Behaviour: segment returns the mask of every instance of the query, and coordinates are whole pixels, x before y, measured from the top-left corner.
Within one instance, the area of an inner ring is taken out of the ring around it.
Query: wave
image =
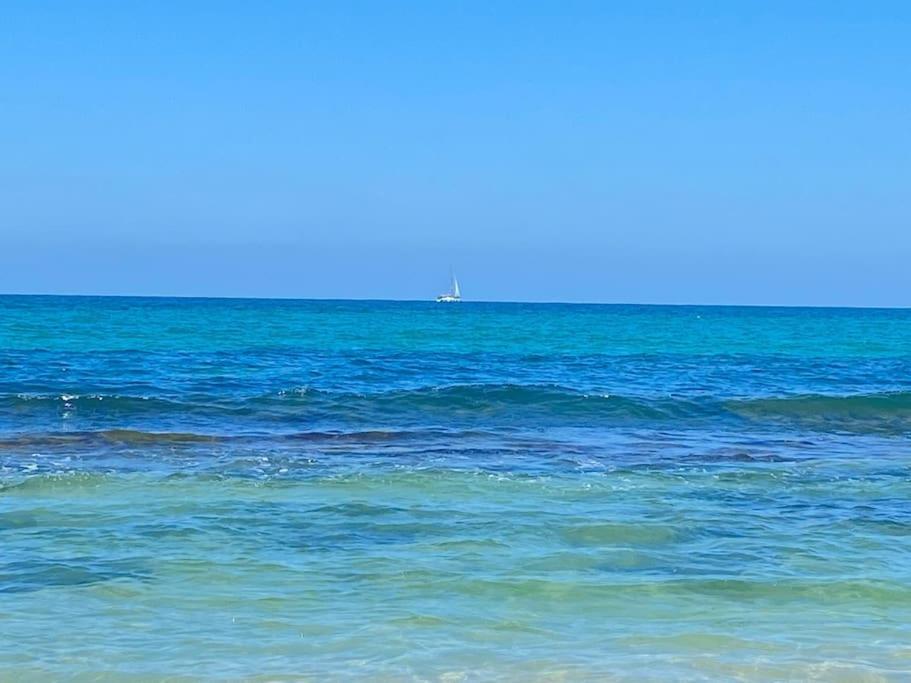
[[[27,394],[20,393],[0,395],[0,409],[17,410],[36,410],[51,408],[57,410],[77,410],[87,412],[110,412],[123,411],[131,413],[154,412],[187,408],[191,406],[184,402],[161,397],[95,393],[85,394]]]
[[[732,413],[753,421],[776,420],[785,420],[812,427],[841,429],[849,431],[911,431],[911,392],[885,392],[875,394],[829,395],[812,394],[783,397],[759,398],[725,402],[725,407]]]
[[[139,415],[160,413],[265,414],[294,410],[338,410],[353,413],[366,410],[382,412],[443,411],[453,415],[475,412],[479,414],[519,409],[548,410],[558,415],[602,413],[625,414],[634,417],[658,417],[666,412],[676,413],[689,411],[686,400],[650,401],[603,393],[589,393],[558,385],[488,384],[463,384],[370,392],[333,391],[301,387],[260,395],[241,397],[209,396],[176,399],[151,396],[135,396],[114,394],[0,395],[0,410],[23,411],[49,409],[77,414]]]
[[[271,437],[293,425],[395,425],[395,429],[374,430],[379,440],[398,430],[413,431],[416,427],[445,429],[449,426],[547,425],[594,426],[617,424],[665,426],[788,423],[811,429],[902,432],[911,431],[911,391],[840,395],[813,394],[729,399],[710,396],[630,396],[586,391],[555,384],[506,384],[462,384],[389,390],[368,393],[299,387],[255,396],[189,396],[179,398],[108,394],[0,395],[0,418],[24,419],[32,416],[84,418],[96,427],[91,438],[127,443],[199,441],[222,439],[225,431],[242,434],[260,428]],[[370,431],[347,429],[340,431],[298,430],[286,437],[302,439],[347,438],[340,434],[351,433],[362,441]],[[54,437],[61,440],[84,438],[67,431]],[[145,429],[146,421],[168,427],[156,430]],[[209,425],[212,430],[198,430],[199,425]]]
[[[356,410],[365,408],[388,413],[423,412],[444,414],[455,418],[472,414],[482,417],[509,414],[547,414],[560,417],[589,417],[608,416],[650,419],[698,414],[701,410],[695,401],[684,398],[650,399],[592,391],[586,391],[555,384],[507,384],[462,384],[391,390],[373,393],[340,393],[304,388],[280,392],[274,396],[257,398],[254,403],[277,405],[305,405],[316,406],[333,404]]]

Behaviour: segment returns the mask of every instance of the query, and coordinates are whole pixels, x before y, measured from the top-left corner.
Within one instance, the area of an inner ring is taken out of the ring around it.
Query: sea
[[[911,681],[911,310],[548,304],[0,296],[0,681],[885,681]]]

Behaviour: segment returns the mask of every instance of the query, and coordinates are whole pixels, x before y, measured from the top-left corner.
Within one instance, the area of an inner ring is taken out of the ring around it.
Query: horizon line
[[[15,297],[101,298],[124,299],[168,299],[191,300],[258,301],[343,302],[407,303],[437,303],[434,298],[418,299],[327,297],[269,296],[207,295],[131,294],[53,293],[18,293],[0,292],[0,298]],[[599,301],[570,301],[554,300],[544,301],[524,300],[464,299],[456,304],[521,304],[544,305],[595,306],[640,306],[665,307],[743,308],[767,308],[857,310],[909,310],[910,306],[902,306],[831,304],[781,304],[689,303]]]

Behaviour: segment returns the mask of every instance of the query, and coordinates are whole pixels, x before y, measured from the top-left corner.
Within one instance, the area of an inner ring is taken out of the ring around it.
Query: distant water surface
[[[736,680],[905,681],[911,673],[911,310],[890,310],[170,299],[9,296],[0,304],[0,680],[172,680],[621,681]]]

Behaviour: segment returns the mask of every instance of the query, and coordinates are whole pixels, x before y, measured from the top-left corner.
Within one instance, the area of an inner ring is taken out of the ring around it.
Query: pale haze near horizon
[[[828,3],[573,3],[432,4],[163,3],[141,7],[102,3],[14,3],[5,4],[0,48],[0,293],[39,293],[429,299],[447,288],[450,266],[459,274],[466,299],[670,303],[903,306],[909,303],[911,140],[911,5],[887,2],[869,6]]]

